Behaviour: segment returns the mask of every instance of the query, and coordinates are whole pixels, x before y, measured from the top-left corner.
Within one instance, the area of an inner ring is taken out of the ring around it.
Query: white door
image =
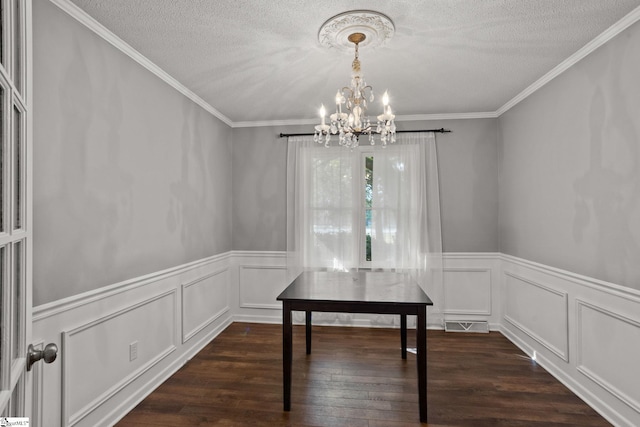
[[[29,417],[30,406],[30,375],[27,371],[27,347],[31,339],[31,276],[32,272],[31,185],[31,0],[0,0],[0,38],[0,208],[0,417]]]

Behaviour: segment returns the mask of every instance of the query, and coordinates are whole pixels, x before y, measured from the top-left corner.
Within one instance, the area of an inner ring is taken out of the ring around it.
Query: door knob
[[[30,371],[33,364],[39,360],[43,359],[45,363],[51,363],[56,360],[58,349],[55,343],[51,343],[45,346],[44,350],[37,350],[30,344],[28,348],[27,359],[27,371]]]

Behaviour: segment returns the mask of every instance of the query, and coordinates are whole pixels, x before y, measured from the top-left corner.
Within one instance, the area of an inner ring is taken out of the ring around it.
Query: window
[[[421,220],[416,208],[421,197],[417,192],[420,187],[417,182],[419,162],[415,160],[418,154],[415,146],[379,148],[360,147],[351,151],[343,148],[310,147],[304,150],[303,175],[307,179],[304,186],[302,211],[304,218],[303,235],[304,265],[342,270],[354,268],[396,268],[397,258],[406,251],[399,246],[415,239],[409,233],[417,228],[413,223]]]
[[[442,253],[437,155],[435,136],[431,133],[402,134],[396,143],[385,148],[378,146],[362,146],[352,150],[334,146],[327,148],[314,142],[312,137],[300,136],[289,136],[287,150],[287,278],[290,282],[306,269],[320,269],[343,271],[367,268],[377,271],[391,271],[409,274],[436,300],[443,300]],[[429,311],[429,324],[442,326],[442,313],[438,305]]]

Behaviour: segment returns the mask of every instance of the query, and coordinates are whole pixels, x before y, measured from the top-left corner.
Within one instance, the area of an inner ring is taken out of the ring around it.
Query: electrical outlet
[[[138,355],[138,343],[136,340],[129,345],[129,349],[130,361],[137,359]]]

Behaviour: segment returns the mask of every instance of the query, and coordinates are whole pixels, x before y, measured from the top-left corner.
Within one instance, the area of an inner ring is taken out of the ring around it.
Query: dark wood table
[[[427,422],[427,358],[426,307],[434,304],[416,282],[407,275],[398,273],[360,271],[355,273],[313,271],[301,273],[276,299],[283,302],[283,364],[284,410],[290,412],[291,400],[292,366],[292,311],[306,311],[306,353],[311,354],[311,312],[338,312],[388,314],[399,314],[401,318],[401,357],[406,360],[406,343],[407,315],[416,315],[416,348],[420,421]]]

